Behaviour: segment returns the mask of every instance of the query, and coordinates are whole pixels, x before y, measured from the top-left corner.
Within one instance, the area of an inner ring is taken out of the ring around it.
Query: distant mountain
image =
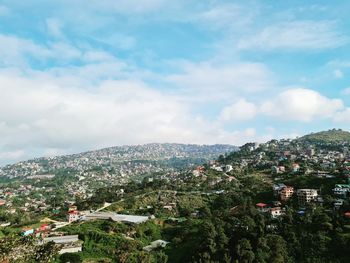
[[[151,173],[182,169],[201,164],[206,161],[216,159],[219,155],[228,153],[237,150],[237,147],[229,145],[198,145],[190,144],[155,143],[150,144],[131,146],[123,146],[113,147],[71,155],[52,157],[45,157],[17,163],[0,168],[0,176],[5,176],[11,178],[25,177],[26,178],[37,175],[46,174],[58,174],[59,171],[66,170],[72,170],[76,175],[97,174],[108,174],[112,176],[129,176],[149,174]]]
[[[318,132],[316,133],[312,133],[304,136],[298,139],[300,141],[315,143],[340,143],[345,142],[350,143],[350,132],[341,130],[342,129],[333,129],[331,130]]]

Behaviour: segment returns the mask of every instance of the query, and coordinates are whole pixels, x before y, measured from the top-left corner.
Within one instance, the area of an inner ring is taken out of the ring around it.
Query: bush
[[[82,262],[82,258],[81,258],[80,254],[74,253],[65,253],[60,256],[60,262],[65,263],[80,263]]]

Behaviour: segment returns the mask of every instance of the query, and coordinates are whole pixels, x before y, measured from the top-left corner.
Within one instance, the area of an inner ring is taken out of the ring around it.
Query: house
[[[70,235],[68,236],[64,236],[48,237],[43,239],[43,243],[54,242],[54,243],[62,246],[59,252],[59,254],[70,253],[82,252],[82,247],[83,241],[79,240],[78,235]]]
[[[77,206],[73,205],[70,205],[68,209],[68,211],[77,211]]]
[[[256,205],[257,209],[261,212],[268,212],[269,209],[268,208],[267,204],[263,203],[257,203]]]
[[[277,183],[279,184],[274,184],[273,187],[274,195],[277,196],[278,196],[281,190],[286,187],[286,185],[282,183]]]
[[[73,211],[69,211],[67,217],[67,221],[70,223],[78,220],[79,218],[79,216],[78,211],[74,210]]]
[[[269,211],[272,217],[273,218],[275,218],[273,219],[277,218],[282,215],[282,211],[281,207],[274,207],[269,210],[271,211]]]
[[[333,193],[338,196],[347,197],[348,193],[350,193],[350,184],[336,184],[334,190],[333,188]]]
[[[279,166],[278,168],[280,173],[284,173],[286,170],[284,166]]]
[[[306,153],[307,156],[312,157],[314,154],[315,156],[315,150],[311,148],[307,150]]]
[[[294,188],[290,186],[286,186],[280,190],[279,194],[281,201],[287,201],[291,198],[294,193]]]
[[[346,218],[350,219],[350,211],[344,213],[345,218]]]
[[[341,207],[343,205],[344,201],[343,199],[336,199],[334,202],[334,207],[337,208]]]
[[[292,166],[292,172],[296,173],[299,172],[300,168],[300,165],[296,163],[293,163]]]
[[[197,168],[192,172],[195,177],[197,177],[201,175],[201,174],[205,172],[205,170],[204,166],[197,166],[199,167],[195,167]]]
[[[273,174],[277,174],[284,173],[286,170],[284,166],[272,166],[271,170]]]
[[[34,229],[32,228],[23,228],[21,234],[23,236],[28,236],[34,234]]]
[[[43,224],[38,228],[37,227],[36,232],[43,232],[48,231],[52,228],[47,224]]]
[[[297,192],[298,200],[300,205],[304,205],[311,202],[316,200],[318,196],[317,190],[315,189],[298,189]]]
[[[225,172],[229,172],[233,170],[233,169],[232,165],[226,165],[225,168]]]
[[[168,209],[166,210],[172,211],[173,207],[170,205],[167,205],[163,206],[163,209]]]

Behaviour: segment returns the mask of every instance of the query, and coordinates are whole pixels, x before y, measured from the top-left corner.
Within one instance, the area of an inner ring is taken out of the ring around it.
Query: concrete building
[[[286,201],[290,199],[294,193],[294,188],[289,186],[286,186],[280,190],[279,193],[279,194],[281,201]]]
[[[74,253],[82,251],[82,247],[83,241],[79,240],[78,235],[70,235],[68,236],[64,236],[48,237],[43,239],[43,243],[53,242],[62,246],[60,252],[59,250],[59,254],[70,253]]]
[[[145,222],[149,220],[149,217],[147,216],[127,215],[119,214],[111,212],[95,212],[97,213],[93,213],[85,215],[82,219],[86,221],[93,220],[106,220],[110,219],[116,222],[122,222],[126,223],[139,224]]]
[[[316,201],[318,194],[316,189],[298,189],[297,192],[298,200],[300,205],[304,205],[313,201]]]

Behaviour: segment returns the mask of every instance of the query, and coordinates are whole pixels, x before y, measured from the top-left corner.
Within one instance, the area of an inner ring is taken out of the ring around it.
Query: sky
[[[119,145],[164,142],[210,144],[221,143],[239,145],[252,141],[263,142],[273,138],[291,138],[312,132],[334,128],[350,129],[350,21],[348,17],[350,1],[336,0],[331,1],[267,0],[262,1],[168,0],[0,0],[0,166],[35,157],[59,155]]]

